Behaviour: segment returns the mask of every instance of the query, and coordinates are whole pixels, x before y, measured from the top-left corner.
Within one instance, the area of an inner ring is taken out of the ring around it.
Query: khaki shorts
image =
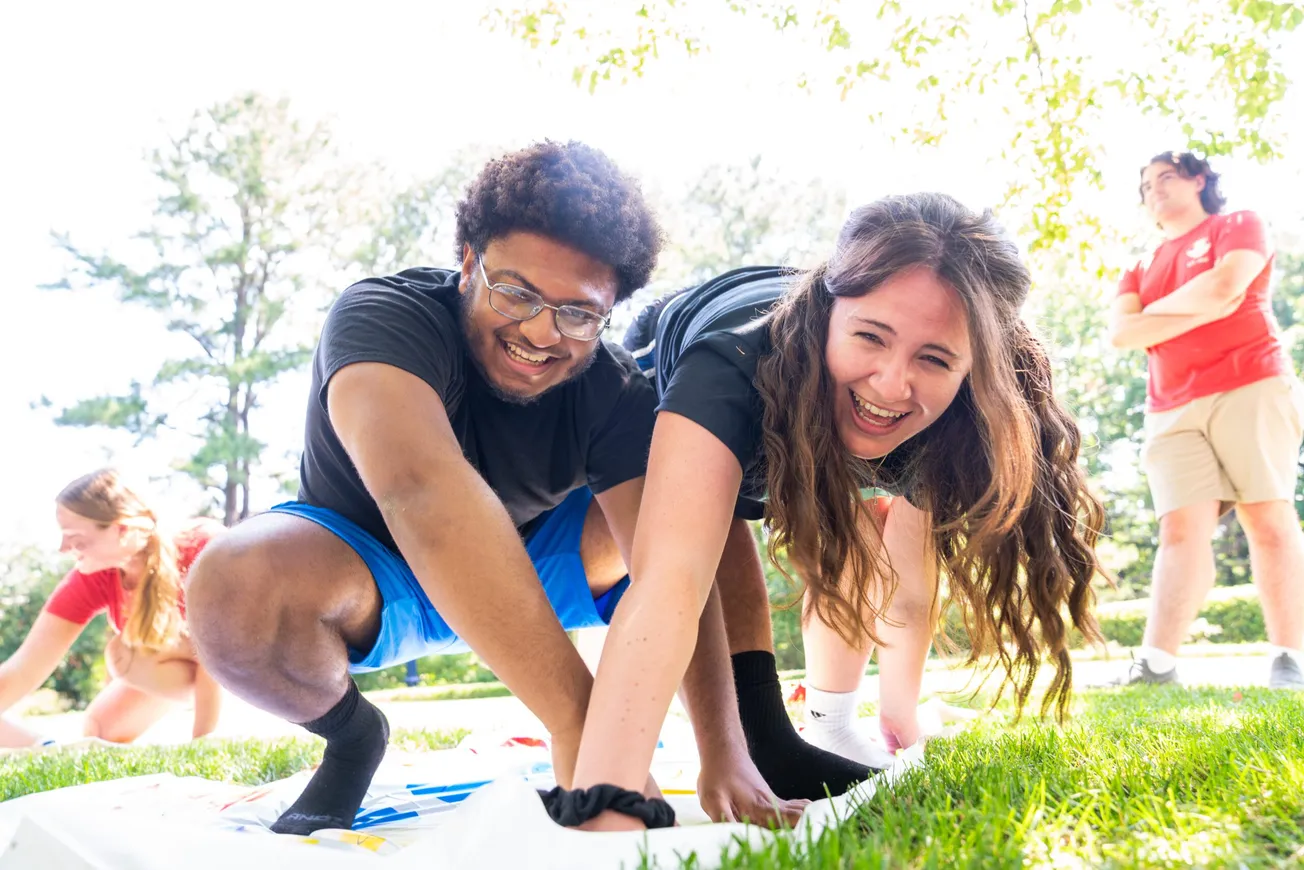
[[[1304,438],[1304,388],[1295,377],[1279,376],[1258,381],[1237,389],[1199,398],[1177,408],[1146,415],[1142,466],[1148,478],[1157,516],[1203,501],[1219,500],[1221,512],[1234,504],[1282,500],[1293,501],[1298,473],[1301,442]]]

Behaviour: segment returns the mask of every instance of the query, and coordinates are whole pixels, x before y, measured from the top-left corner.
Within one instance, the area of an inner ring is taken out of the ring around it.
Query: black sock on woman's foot
[[[813,746],[802,739],[791,722],[785,707],[774,654],[767,651],[748,651],[732,655],[732,664],[741,720],[750,756],[770,788],[781,799],[821,799],[830,795],[838,795],[877,772],[868,767]]]
[[[305,729],[326,739],[327,743],[322,762],[300,796],[270,828],[275,833],[305,835],[324,828],[350,829],[375,772],[384,755],[389,735],[388,723],[382,712],[362,696],[354,682],[350,679],[348,690],[342,699],[322,717],[303,724]]]

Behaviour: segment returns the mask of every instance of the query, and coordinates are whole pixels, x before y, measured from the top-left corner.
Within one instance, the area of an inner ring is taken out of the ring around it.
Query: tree
[[[829,255],[846,211],[846,197],[840,189],[819,178],[799,178],[782,173],[757,155],[742,162],[710,165],[682,190],[649,191],[649,197],[663,224],[668,240],[650,285],[614,313],[611,335],[618,339],[646,301],[744,265],[770,264],[806,267]]]
[[[455,209],[467,186],[493,155],[488,147],[476,145],[464,148],[451,155],[443,170],[433,177],[405,183],[388,175],[376,181],[373,186],[381,194],[366,196],[356,224],[365,230],[354,244],[350,259],[365,275],[386,275],[417,266],[458,266],[462,258],[455,251]]]
[[[671,243],[663,259],[661,271],[680,286],[695,283],[739,266],[764,263],[807,266],[828,256],[846,212],[845,193],[820,179],[793,178],[766,164],[761,154],[741,163],[711,165],[697,178],[681,199],[661,211]]]
[[[1122,0],[944,0],[917,5],[888,0],[873,3],[813,2],[650,0],[638,5],[610,5],[564,0],[534,0],[518,8],[489,13],[484,20],[533,46],[573,52],[575,83],[590,89],[652,74],[658,59],[673,52],[693,58],[749,22],[758,41],[769,31],[787,42],[825,48],[827,64],[806,55],[792,73],[795,87],[835,89],[852,111],[909,143],[931,147],[950,137],[962,137],[966,148],[980,148],[1007,185],[1003,206],[1028,233],[1030,251],[1075,248],[1084,264],[1102,276],[1107,270],[1091,252],[1103,229],[1089,194],[1103,188],[1104,120],[1123,126],[1146,115],[1175,120],[1190,148],[1211,155],[1241,153],[1268,160],[1280,152],[1289,122],[1278,108],[1289,82],[1283,70],[1284,36],[1304,22],[1304,6],[1266,0],[1197,0],[1185,3]],[[752,50],[757,64],[782,63],[785,53],[776,43]],[[891,93],[913,95],[907,100],[885,98]]]
[[[335,287],[312,276],[335,259],[334,243],[339,238],[346,178],[337,163],[325,125],[304,128],[290,116],[288,104],[249,93],[196,113],[184,134],[150,156],[151,171],[161,186],[152,225],[135,237],[146,244],[144,255],[123,257],[83,250],[66,234],[55,233],[56,242],[74,260],[68,274],[53,289],[112,287],[123,302],[145,306],[166,318],[167,329],[193,340],[194,355],[163,362],[149,387],[134,381],[124,395],[91,397],[62,410],[55,420],[62,425],[119,427],[145,440],[172,423],[173,415],[161,409],[181,386],[191,390],[202,408],[197,426],[185,422],[176,427],[199,437],[199,447],[176,467],[221,497],[219,503],[228,526],[250,513],[250,478],[264,447],[250,427],[260,392],[284,373],[304,365],[312,349],[292,327],[295,308],[311,314]]]

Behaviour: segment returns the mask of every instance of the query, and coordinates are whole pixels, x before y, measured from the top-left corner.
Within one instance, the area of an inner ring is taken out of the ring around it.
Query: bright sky
[[[117,303],[109,291],[71,294],[36,289],[63,276],[64,261],[50,243],[50,229],[65,230],[84,248],[111,250],[148,223],[154,195],[143,155],[200,108],[249,89],[291,98],[293,110],[306,120],[328,117],[347,156],[382,161],[412,176],[435,173],[450,153],[473,142],[506,148],[544,137],[587,140],[651,183],[675,187],[711,163],[743,160],[755,154],[799,177],[836,177],[857,201],[893,190],[942,189],[978,207],[993,202],[1001,182],[962,147],[923,152],[897,150],[827,88],[804,94],[791,86],[797,71],[828,63],[822,52],[738,24],[716,40],[710,57],[668,60],[646,80],[589,94],[570,85],[571,58],[533,51],[479,24],[486,5],[468,2],[392,2],[369,7],[345,3],[233,2],[219,4],[137,3],[9,3],[0,14],[0,114],[8,131],[0,148],[0,243],[9,284],[0,330],[0,420],[3,429],[5,498],[0,501],[0,542],[55,543],[51,498],[70,479],[110,461],[140,478],[160,479],[156,492],[165,509],[187,512],[199,504],[195,488],[161,479],[185,445],[165,442],[134,449],[127,438],[106,431],[60,429],[30,403],[45,394],[58,406],[104,392],[123,392],[132,378],[148,382],[162,359],[189,349],[153,315]],[[1294,155],[1270,169],[1227,162],[1223,168],[1236,206],[1258,208],[1278,223],[1301,221],[1301,163]],[[296,375],[265,397],[267,459],[283,466],[299,447],[307,381]],[[1133,199],[1137,161],[1169,146],[1163,131],[1131,130],[1106,170],[1118,190],[1120,220],[1139,222]],[[267,507],[275,495],[264,487],[254,506]],[[1295,52],[1296,78],[1304,77],[1304,52]],[[1296,88],[1293,117],[1304,118]]]

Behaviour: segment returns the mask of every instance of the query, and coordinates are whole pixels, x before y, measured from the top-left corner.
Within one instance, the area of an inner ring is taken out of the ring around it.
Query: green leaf
[[[155,416],[150,413],[147,401],[143,396],[139,382],[132,382],[130,392],[124,395],[108,395],[84,399],[62,410],[55,418],[55,423],[60,426],[81,427],[99,426],[122,429],[140,438],[151,437],[165,420],[165,416]]]

